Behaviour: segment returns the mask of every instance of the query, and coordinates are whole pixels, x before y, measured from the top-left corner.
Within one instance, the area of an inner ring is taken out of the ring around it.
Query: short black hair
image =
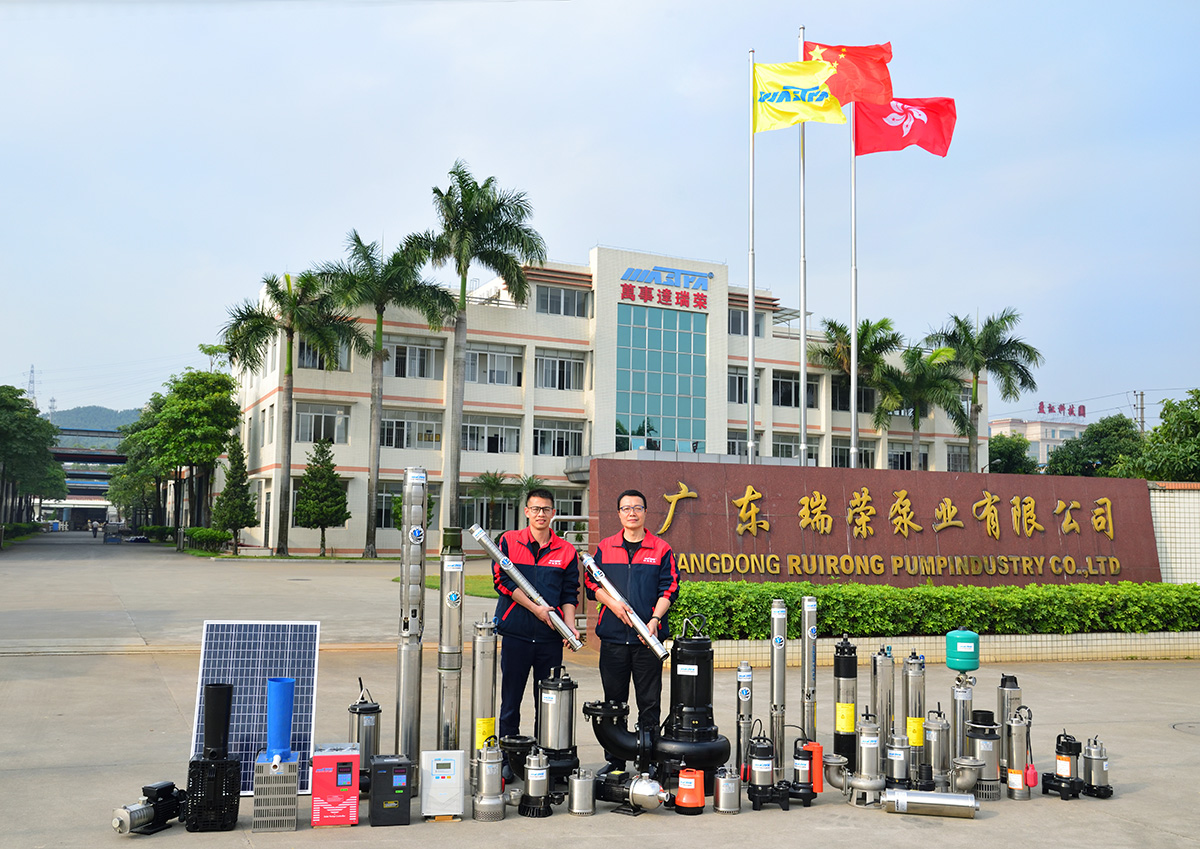
[[[629,489],[622,492],[618,497],[618,509],[623,499],[628,496],[632,496],[640,498],[644,508],[648,507],[648,501],[646,497],[642,492],[635,489]]]
[[[539,488],[530,489],[526,495],[525,503],[527,507],[530,498],[537,497],[550,501],[553,506],[554,502],[554,494],[548,489],[539,487]]]

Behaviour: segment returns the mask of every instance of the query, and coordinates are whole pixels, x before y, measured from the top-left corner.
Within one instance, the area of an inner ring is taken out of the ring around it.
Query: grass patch
[[[467,596],[494,599],[499,597],[495,588],[491,577],[483,575],[466,575],[465,580],[464,591]],[[440,576],[427,576],[425,583],[426,588],[435,590],[440,589]],[[392,582],[399,582],[401,578],[395,577]]]

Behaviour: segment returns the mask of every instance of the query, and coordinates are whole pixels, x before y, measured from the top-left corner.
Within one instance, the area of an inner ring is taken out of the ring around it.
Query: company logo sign
[[[779,91],[767,91],[759,90],[758,95],[758,103],[798,102],[818,104],[826,101],[829,96],[828,90],[818,86],[802,88],[795,86],[783,85]]]
[[[644,269],[628,268],[620,280],[651,285],[663,285],[696,290],[708,291],[708,281],[714,277],[713,273],[699,272],[656,266],[649,270]]]

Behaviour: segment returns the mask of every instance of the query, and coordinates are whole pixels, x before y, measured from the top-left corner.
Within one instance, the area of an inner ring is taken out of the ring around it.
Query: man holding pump
[[[627,490],[619,496],[617,506],[622,532],[601,541],[593,557],[628,605],[621,605],[588,576],[584,576],[587,597],[601,604],[594,631],[600,642],[599,671],[606,701],[628,702],[630,685],[632,679],[638,711],[637,726],[658,729],[660,714],[662,661],[641,639],[631,623],[630,614],[636,614],[661,641],[670,633],[666,625],[667,612],[678,595],[679,581],[674,554],[666,541],[646,531],[647,500],[639,490]],[[606,750],[607,772],[625,768],[625,762],[618,756]]]

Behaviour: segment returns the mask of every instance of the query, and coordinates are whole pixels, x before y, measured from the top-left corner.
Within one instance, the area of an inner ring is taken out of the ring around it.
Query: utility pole
[[[1145,391],[1138,391],[1139,401],[1139,422],[1140,432],[1144,435],[1145,429]]]

